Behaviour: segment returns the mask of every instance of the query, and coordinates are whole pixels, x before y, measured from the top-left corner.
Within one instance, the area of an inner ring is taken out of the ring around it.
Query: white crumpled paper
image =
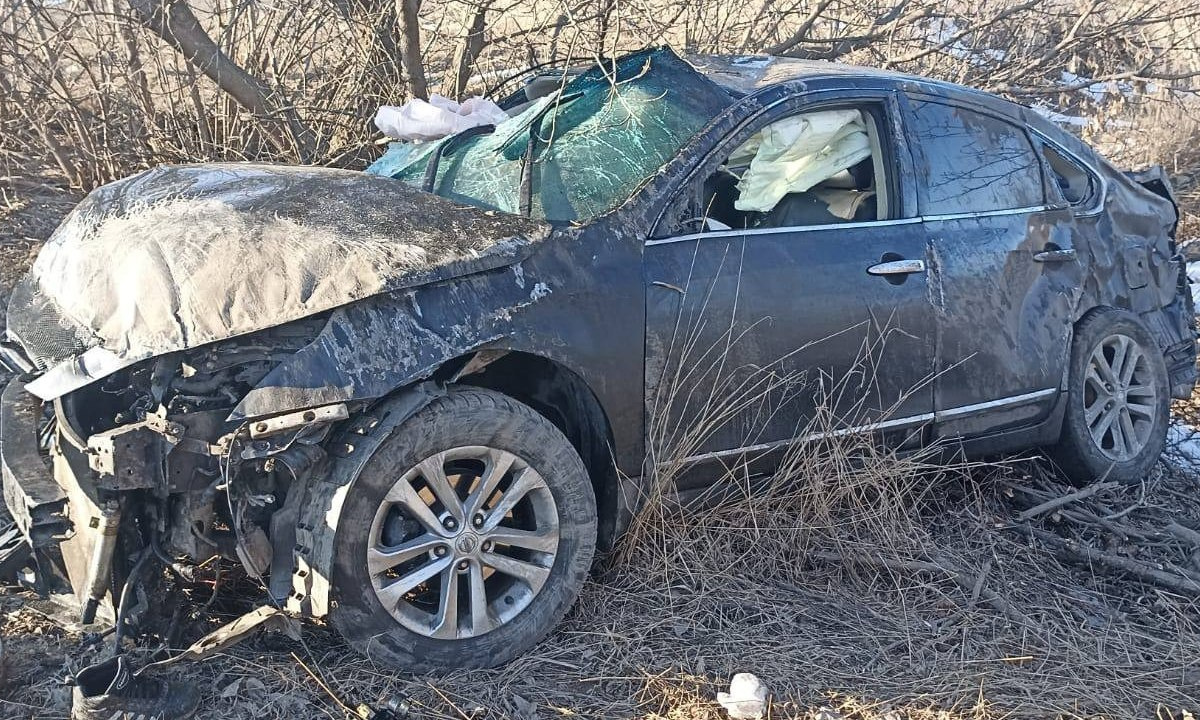
[[[764,716],[769,693],[768,689],[757,676],[751,673],[738,673],[733,676],[728,693],[722,692],[717,692],[717,701],[727,712],[730,718],[734,720],[757,720]]]
[[[380,106],[373,121],[382,133],[397,140],[418,141],[436,140],[472,127],[491,124],[496,125],[508,119],[508,115],[496,104],[482,97],[471,97],[461,104],[434,93],[429,100],[413,99],[400,106]]]

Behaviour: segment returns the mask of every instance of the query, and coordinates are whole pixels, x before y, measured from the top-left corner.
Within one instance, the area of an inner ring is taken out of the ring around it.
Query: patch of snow
[[[1072,86],[1084,85],[1080,90],[1091,96],[1095,101],[1100,102],[1104,100],[1110,91],[1117,90],[1109,84],[1101,82],[1094,82],[1087,78],[1075,74],[1065,70],[1060,72],[1060,78],[1063,85]]]
[[[1200,471],[1200,430],[1179,421],[1173,420],[1168,428],[1164,453],[1164,458],[1173,465],[1185,469]]]
[[[1194,305],[1200,307],[1200,261],[1187,262],[1186,271],[1189,282]]]

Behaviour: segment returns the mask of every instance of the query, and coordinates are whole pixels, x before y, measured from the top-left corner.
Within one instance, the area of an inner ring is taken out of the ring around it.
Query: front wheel
[[[586,577],[594,551],[597,522],[594,494],[584,464],[565,436],[541,414],[503,394],[481,389],[460,389],[439,398],[401,425],[368,461],[343,505],[335,541],[332,623],[359,652],[406,670],[420,672],[499,665],[524,652],[557,625],[574,601]]]
[[[1167,372],[1162,352],[1153,338],[1134,314],[1114,308],[1101,308],[1091,312],[1078,324],[1073,342],[1066,411],[1062,435],[1052,454],[1073,483],[1081,484],[1100,479],[1130,483],[1144,478],[1163,451],[1169,418],[1169,393]]]

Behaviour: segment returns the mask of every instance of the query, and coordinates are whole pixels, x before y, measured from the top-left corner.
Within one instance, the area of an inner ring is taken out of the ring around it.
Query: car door
[[[765,111],[718,144],[681,188],[645,247],[647,428],[654,463],[741,458],[785,446],[792,440],[861,429],[884,429],[913,435],[912,428],[932,419],[933,323],[925,271],[925,238],[918,217],[906,217],[901,191],[909,160],[895,121],[896,104],[883,92],[873,96],[822,100],[793,109],[793,113],[831,107],[860,107],[874,128],[877,181],[888,195],[884,214],[874,220],[735,229],[700,220],[711,201],[703,191],[726,157],[762,128],[790,114],[782,108]]]
[[[937,378],[934,383],[934,400],[940,435],[962,436],[1034,423],[1050,412],[1064,377],[1070,347],[1073,298],[1080,281],[1073,240],[1071,209],[1047,206],[1042,165],[1025,128],[982,108],[954,104],[942,98],[909,95],[906,125],[916,168],[915,181],[932,266],[931,287],[936,323]]]

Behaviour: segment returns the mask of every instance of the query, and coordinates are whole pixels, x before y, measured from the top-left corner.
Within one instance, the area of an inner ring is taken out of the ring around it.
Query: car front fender
[[[446,362],[509,336],[515,319],[528,308],[552,294],[548,284],[524,279],[520,265],[372,298],[337,309],[314,340],[274,368],[235,407],[228,419],[240,421],[330,404],[376,399],[429,376]]]

